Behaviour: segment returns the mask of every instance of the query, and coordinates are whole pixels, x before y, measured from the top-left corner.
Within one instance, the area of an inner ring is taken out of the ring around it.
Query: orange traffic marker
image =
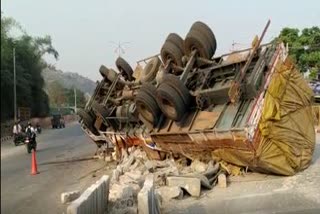
[[[38,171],[37,169],[36,154],[35,150],[33,148],[32,152],[32,156],[31,171],[31,175],[35,175],[40,173]]]

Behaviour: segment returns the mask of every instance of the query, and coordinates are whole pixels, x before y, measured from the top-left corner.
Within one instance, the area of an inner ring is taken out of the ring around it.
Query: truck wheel
[[[93,125],[94,119],[91,117],[92,116],[83,110],[83,109],[79,109],[78,112],[78,114],[81,118],[85,126],[86,125],[89,129],[89,127],[93,127]]]
[[[175,89],[183,100],[185,105],[188,106],[190,105],[191,100],[191,96],[188,89],[183,83],[176,75],[170,74],[166,74],[164,77],[162,82],[169,85]]]
[[[117,73],[112,69],[108,69],[106,66],[102,65],[101,65],[99,69],[99,71],[103,78],[104,78],[112,82],[117,78]]]
[[[161,112],[160,108],[159,107],[155,98],[156,93],[156,89],[153,85],[149,83],[145,83],[140,89],[139,93],[137,94],[135,102],[136,102],[137,111],[141,114],[140,115],[155,126],[158,123]]]
[[[165,65],[171,58],[171,62],[176,65],[178,66],[182,66],[182,61],[183,53],[178,46],[170,41],[166,41],[162,47],[160,53],[161,51],[161,56],[162,60],[164,63]]]
[[[208,42],[206,38],[201,32],[194,30],[190,30],[185,39],[184,43],[184,47],[187,55],[191,55],[191,54],[193,50],[197,50],[199,56],[210,60],[213,55],[212,49],[210,44],[208,44]]]
[[[181,120],[185,113],[187,108],[182,97],[179,94],[176,89],[169,84],[163,82],[159,87],[156,92],[156,99],[159,106],[161,110],[164,114],[167,117],[172,120],[177,121]]]
[[[161,64],[161,62],[159,58],[158,57],[154,57],[149,61],[143,70],[142,73],[141,81],[142,83],[149,82],[155,79],[157,73]]]
[[[194,30],[199,32],[204,35],[204,36],[206,39],[208,44],[210,45],[212,53],[214,56],[216,49],[217,45],[215,36],[211,29],[204,23],[203,22],[197,21],[191,26],[191,30],[190,31]]]
[[[116,65],[118,69],[122,75],[125,79],[125,80],[132,81],[134,80],[133,74],[133,70],[129,64],[121,57],[118,57],[116,61]]]
[[[184,56],[184,45],[183,40],[178,34],[174,33],[171,33],[167,36],[166,41],[168,41],[174,44],[180,49],[181,53],[183,53]]]

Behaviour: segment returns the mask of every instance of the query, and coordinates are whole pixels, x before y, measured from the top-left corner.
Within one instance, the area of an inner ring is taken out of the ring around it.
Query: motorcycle
[[[35,137],[36,139],[35,133],[30,133],[32,134],[28,134],[25,138],[25,142],[24,140],[27,150],[28,153],[32,153],[31,152],[33,148],[35,152],[36,150],[37,145],[36,141]]]
[[[21,144],[25,144],[24,143],[25,138],[24,133],[20,133],[20,134],[15,135],[13,141],[15,146],[17,146]]]

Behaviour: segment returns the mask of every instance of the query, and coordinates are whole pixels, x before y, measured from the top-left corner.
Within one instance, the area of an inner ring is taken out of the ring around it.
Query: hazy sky
[[[300,28],[315,26],[320,26],[320,0],[267,0],[263,1],[253,0],[218,0],[198,0],[194,1],[182,0],[159,0],[153,1],[149,0],[90,0],[5,0],[1,0],[1,9],[5,16],[11,16],[21,23],[28,33],[35,36],[51,35],[54,47],[58,50],[60,57],[58,61],[48,58],[58,68],[64,71],[76,72],[93,80],[101,79],[98,70],[101,64],[111,67],[115,67],[114,62],[117,56],[114,51],[116,47],[111,41],[117,42],[131,42],[125,46],[125,52],[123,56],[134,68],[137,60],[159,53],[161,46],[169,32],[176,32],[184,38],[193,23],[199,20],[208,24],[216,35],[218,49],[216,55],[231,50],[233,41],[242,44],[235,47],[241,48],[250,43],[255,34],[260,34],[269,17],[271,22],[265,41],[269,40],[277,35],[282,28],[286,26]]]

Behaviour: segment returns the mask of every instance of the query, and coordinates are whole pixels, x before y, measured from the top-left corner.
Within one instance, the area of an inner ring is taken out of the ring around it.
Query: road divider
[[[109,176],[105,175],[104,175],[94,184],[89,187],[89,188],[85,190],[81,196],[70,204],[67,209],[67,214],[93,213],[100,214],[104,214],[107,210],[108,199],[109,193],[109,187],[110,181]]]

